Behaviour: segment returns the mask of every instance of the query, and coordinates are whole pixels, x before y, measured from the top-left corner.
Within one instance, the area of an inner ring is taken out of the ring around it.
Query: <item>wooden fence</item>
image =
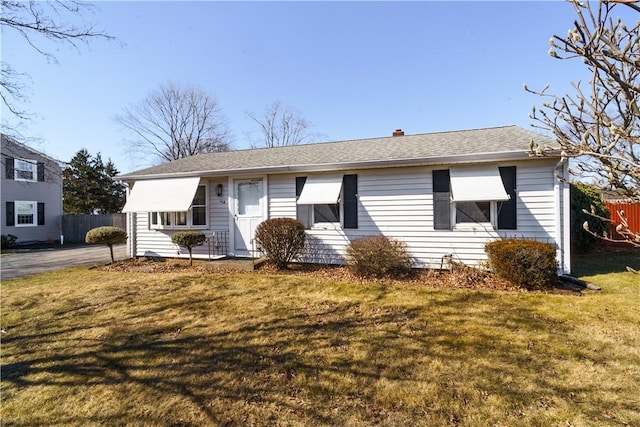
[[[64,244],[76,244],[85,242],[85,235],[90,229],[102,226],[115,226],[126,230],[126,214],[79,215],[71,214],[62,215],[62,231],[64,238]]]
[[[612,222],[612,226],[610,228],[609,237],[618,240],[622,239],[615,231],[616,226],[620,223],[620,217],[618,213],[620,211],[624,211],[624,214],[630,229],[635,232],[640,232],[640,204],[628,202],[609,201],[605,201],[605,204],[609,210]]]

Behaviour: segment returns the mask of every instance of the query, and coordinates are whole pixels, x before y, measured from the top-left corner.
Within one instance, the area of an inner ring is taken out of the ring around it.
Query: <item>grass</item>
[[[616,273],[625,272],[628,266],[640,271],[640,248],[634,249],[607,248],[605,247],[586,254],[573,255],[573,262],[572,268],[574,275],[586,277],[601,275],[606,275],[610,273]]]
[[[603,288],[601,292],[587,291],[581,296],[429,287],[416,284],[353,283],[319,279],[310,276],[242,273],[130,273],[97,271],[80,268],[7,281],[2,284],[2,403],[0,415],[4,426],[132,425],[162,426],[317,426],[322,425],[379,426],[640,426],[640,322],[638,277],[622,270],[605,273],[591,258],[577,259],[576,272]]]

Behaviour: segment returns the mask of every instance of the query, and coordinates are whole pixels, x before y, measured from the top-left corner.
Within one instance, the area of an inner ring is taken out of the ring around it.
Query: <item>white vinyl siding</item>
[[[414,266],[439,268],[443,257],[451,254],[454,260],[473,265],[486,259],[484,244],[500,237],[532,238],[551,243],[558,242],[556,208],[554,169],[558,159],[543,159],[493,164],[488,166],[516,166],[516,191],[517,230],[495,230],[480,226],[456,230],[434,230],[433,213],[432,170],[437,169],[449,169],[452,165],[351,170],[339,171],[344,175],[357,174],[358,228],[349,229],[329,224],[306,231],[309,245],[301,261],[338,264],[344,262],[345,249],[349,242],[359,237],[381,234],[404,241],[415,260]],[[296,176],[313,176],[312,172],[268,175],[268,218],[284,217],[296,218]],[[188,257],[187,253],[171,243],[172,230],[148,230],[148,214],[137,214],[135,256]],[[228,197],[229,178],[225,177],[201,181],[209,185],[208,226],[204,232],[209,235],[215,231],[229,231],[229,226],[233,224],[232,201]],[[209,257],[208,243],[194,249],[194,257],[204,259]],[[223,186],[223,195],[219,198],[213,190],[220,182]]]
[[[351,240],[359,237],[382,234],[404,241],[414,257],[416,267],[439,267],[443,256],[452,254],[454,260],[473,265],[486,259],[484,244],[499,237],[528,237],[550,242],[555,242],[555,212],[553,171],[556,161],[517,162],[495,166],[517,166],[517,216],[518,228],[514,230],[494,230],[483,227],[472,227],[461,230],[433,230],[432,168],[423,167],[344,171],[358,175],[358,229],[327,228],[307,230],[308,240],[311,245],[302,261],[339,263],[344,262],[345,248]],[[270,180],[269,209],[270,217],[296,217],[295,200],[295,174],[271,176]]]
[[[135,229],[135,246],[133,250],[134,256],[161,257],[174,258],[179,257],[188,259],[188,252],[183,248],[179,248],[171,242],[171,236],[180,230],[149,229],[149,215],[145,213],[137,213],[132,225]],[[209,237],[215,232],[228,232],[229,222],[229,217],[227,196],[228,192],[226,179],[207,181],[203,179],[200,184],[209,186],[208,197],[208,210],[207,215],[208,225],[204,230],[200,227],[194,227]],[[193,257],[197,259],[210,259],[210,245],[219,244],[215,239],[211,239],[211,244],[208,240],[203,245],[193,248]],[[218,197],[215,190],[216,184],[223,184],[223,197]]]

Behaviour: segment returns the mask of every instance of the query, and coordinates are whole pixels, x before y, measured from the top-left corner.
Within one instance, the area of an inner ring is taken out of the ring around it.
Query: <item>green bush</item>
[[[346,247],[347,261],[347,265],[354,274],[363,277],[402,277],[407,275],[411,272],[412,258],[403,242],[380,235],[378,236],[368,236],[354,240]]]
[[[593,187],[583,184],[577,184],[570,187],[571,211],[570,209],[571,247],[572,251],[578,253],[583,253],[587,252],[596,246],[599,241],[596,237],[584,230],[583,225],[585,221],[589,223],[589,229],[596,234],[601,236],[609,231],[609,223],[589,215],[583,211],[592,212],[601,217],[609,218],[610,214],[606,205],[602,202],[600,192]]]
[[[202,245],[206,241],[206,237],[204,233],[200,231],[184,231],[173,234],[171,239],[173,243],[179,246],[184,247],[188,250],[189,253],[190,265],[192,265],[192,251],[193,247]]]
[[[17,245],[16,244],[17,236],[11,234],[3,235],[5,234],[1,235],[1,243],[0,248],[3,249],[8,249],[13,247]]]
[[[127,233],[120,228],[111,226],[102,226],[90,230],[86,233],[85,242],[89,244],[104,244],[108,246],[110,250],[111,260],[112,264],[114,262],[113,247],[114,244],[126,243],[127,237]]]
[[[553,287],[557,280],[557,273],[558,265],[555,245],[534,240],[512,239],[506,239],[490,242],[485,245],[485,251],[488,255],[489,266],[496,275],[518,286],[528,289],[537,289]]]
[[[265,253],[266,257],[275,264],[278,269],[286,269],[288,264],[301,254],[305,244],[305,230],[303,225],[300,221],[290,218],[273,218],[262,222],[257,227],[255,236],[256,242],[260,250]]]

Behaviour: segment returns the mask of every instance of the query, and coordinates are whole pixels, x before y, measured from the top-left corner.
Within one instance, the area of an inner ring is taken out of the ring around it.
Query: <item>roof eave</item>
[[[241,175],[310,172],[330,171],[392,167],[426,166],[452,164],[475,163],[482,163],[500,161],[529,160],[534,159],[529,151],[509,151],[505,152],[470,154],[400,159],[362,161],[284,166],[276,166],[230,169],[208,170],[135,175],[131,174],[115,178],[127,182],[139,180],[198,176],[203,177],[237,176]],[[560,157],[559,153],[548,153],[547,157]]]

